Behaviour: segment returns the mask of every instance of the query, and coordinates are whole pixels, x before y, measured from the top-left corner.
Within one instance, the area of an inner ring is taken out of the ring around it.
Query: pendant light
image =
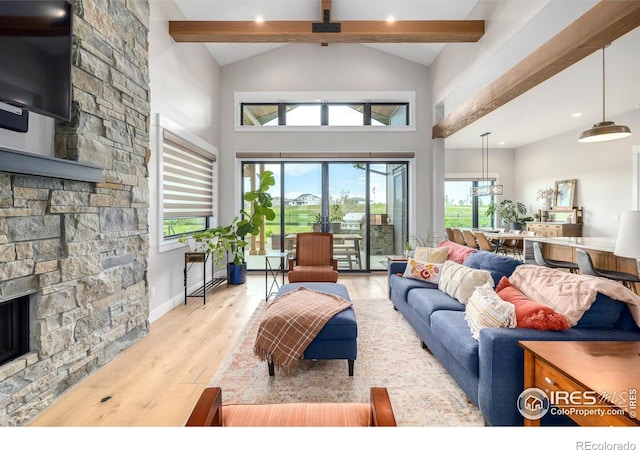
[[[491,184],[491,180],[489,180],[489,152],[488,137],[490,133],[488,132],[481,135],[482,151],[482,161],[481,178],[478,183],[482,182],[482,186],[475,186],[470,189],[470,194],[475,197],[479,196],[496,195],[503,195],[503,186],[499,185]]]
[[[605,48],[608,46],[604,46],[602,50],[602,81],[603,85],[602,90],[602,122],[596,124],[590,129],[583,131],[580,135],[578,141],[587,143],[592,142],[600,142],[619,139],[627,137],[632,134],[628,126],[622,125],[616,125],[614,122],[605,120]]]

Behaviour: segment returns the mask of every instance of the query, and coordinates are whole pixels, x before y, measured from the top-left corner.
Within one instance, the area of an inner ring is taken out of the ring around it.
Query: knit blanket
[[[271,362],[285,373],[289,373],[297,360],[302,358],[304,351],[330,319],[336,314],[350,307],[352,303],[337,295],[317,291],[301,286],[300,288],[287,292],[268,305],[258,331],[254,348],[254,353],[262,360]]]
[[[613,299],[627,303],[630,311],[636,323],[640,326],[640,297],[621,284],[615,281],[599,277],[577,274],[530,264],[524,264],[517,267],[509,279],[518,289],[531,299],[544,304],[552,308],[557,312],[565,315],[571,326],[575,326],[585,312],[590,308],[599,292]]]

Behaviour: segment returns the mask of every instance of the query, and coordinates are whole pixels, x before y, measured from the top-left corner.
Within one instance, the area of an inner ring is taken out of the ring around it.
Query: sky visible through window
[[[298,105],[287,113],[287,126],[308,126],[312,124],[320,124],[320,105]],[[363,114],[347,105],[331,105],[329,119],[331,126],[362,126],[363,122]],[[278,126],[278,119],[275,118],[267,122],[262,126]],[[372,118],[371,123],[372,126],[384,126],[384,124]]]
[[[303,194],[312,194],[321,198],[321,164],[287,163],[285,167],[286,173],[286,199],[294,199]],[[338,163],[330,165],[330,177],[329,194],[332,199],[338,199],[344,190],[348,190],[350,196],[361,197],[366,179],[366,171],[355,169],[351,163]],[[386,183],[379,177],[371,177],[370,198],[378,203],[386,201]],[[269,189],[273,196],[279,196],[281,187],[280,182],[281,165],[266,165],[264,169],[273,171],[277,184]]]

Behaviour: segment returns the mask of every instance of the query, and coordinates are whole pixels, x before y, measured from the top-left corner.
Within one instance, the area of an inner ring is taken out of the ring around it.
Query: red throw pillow
[[[569,328],[569,324],[567,318],[562,314],[555,312],[552,308],[534,301],[521,292],[518,288],[511,284],[507,277],[503,276],[495,290],[501,299],[514,304],[515,308],[517,325],[518,328],[532,328],[540,330],[564,330]]]

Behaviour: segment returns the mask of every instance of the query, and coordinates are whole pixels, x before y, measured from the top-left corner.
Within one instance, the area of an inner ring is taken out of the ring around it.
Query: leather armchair
[[[338,282],[337,260],[333,256],[333,234],[329,233],[315,232],[306,232],[304,233],[298,233],[296,237],[296,257],[289,259],[289,264],[288,279],[290,283],[303,282]]]

